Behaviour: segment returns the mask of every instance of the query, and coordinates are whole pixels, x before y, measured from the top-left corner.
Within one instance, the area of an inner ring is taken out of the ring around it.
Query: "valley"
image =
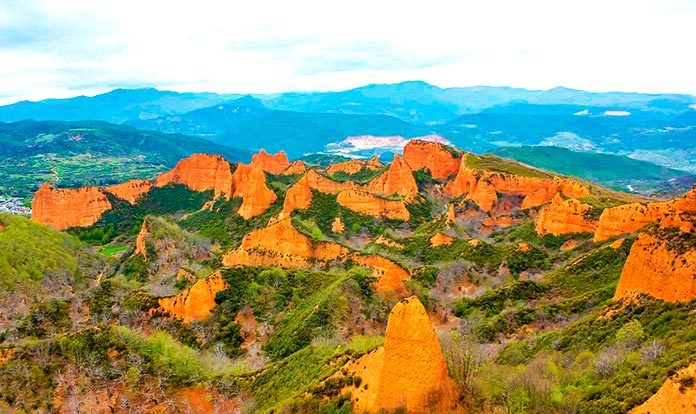
[[[492,154],[479,155],[437,142],[414,139],[389,159],[329,159],[260,151],[240,163],[219,153],[191,153],[142,178],[74,187],[57,182],[41,184],[32,198],[31,219],[0,212],[0,408],[20,412],[134,412],[168,412],[166,407],[202,413],[229,412],[307,413],[438,412],[638,413],[668,407],[687,407],[695,389],[689,380],[696,355],[695,321],[696,275],[696,188],[666,199],[612,190],[584,179],[540,169]],[[579,169],[568,163],[569,174]]]

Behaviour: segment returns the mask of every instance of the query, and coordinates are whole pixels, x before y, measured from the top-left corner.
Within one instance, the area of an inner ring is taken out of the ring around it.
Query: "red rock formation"
[[[158,410],[153,410],[153,413],[168,413],[172,406],[176,407],[177,413],[206,414],[241,414],[243,411],[242,402],[240,398],[229,399],[215,390],[198,385],[179,389],[175,391],[170,399],[173,403],[162,403]]]
[[[658,391],[643,404],[630,410],[628,414],[659,414],[696,413],[696,385],[693,380],[696,376],[696,362],[692,362],[689,366],[681,370],[666,380]]]
[[[343,234],[345,231],[345,226],[340,216],[337,216],[332,223],[332,232],[339,234]]]
[[[403,245],[391,239],[384,236],[385,235],[380,235],[374,242],[378,244],[380,244],[391,247],[399,249],[403,249],[404,247]]]
[[[159,299],[160,308],[176,318],[180,319],[185,323],[202,320],[210,316],[215,306],[215,298],[217,293],[227,288],[225,281],[219,273],[215,273],[207,278],[199,280],[186,290],[174,296]]]
[[[333,194],[345,189],[356,188],[362,187],[353,181],[338,182],[322,175],[315,170],[311,170],[306,173],[307,179],[311,188],[327,194]]]
[[[89,187],[74,189],[55,189],[47,183],[44,183],[35,194],[32,203],[32,212],[31,219],[35,221],[49,226],[57,230],[62,230],[73,227],[83,227],[91,225],[97,222],[104,212],[111,209],[111,204],[105,195],[99,188]]]
[[[238,211],[239,215],[246,219],[259,215],[266,211],[270,205],[274,203],[277,199],[277,195],[270,189],[266,186],[266,175],[260,165],[252,163],[251,165],[238,164],[236,169],[232,177],[232,185],[234,197],[242,197],[243,201]]]
[[[396,194],[402,196],[408,201],[413,199],[418,194],[418,188],[411,169],[396,153],[392,162],[387,170],[371,181],[368,186],[368,191],[378,195],[389,196]]]
[[[257,265],[280,266],[288,268],[307,267],[312,260],[321,260],[325,261],[336,259],[347,254],[348,249],[336,243],[315,241],[296,230],[292,224],[291,219],[287,218],[276,221],[265,228],[253,231],[244,237],[240,246],[236,249],[225,254],[222,261],[223,265],[229,266],[238,265]]]
[[[363,256],[358,254],[354,254],[350,257],[354,262],[362,266],[370,267],[373,271],[373,275],[378,278],[374,285],[377,292],[381,294],[390,294],[399,297],[403,297],[408,293],[408,289],[403,282],[411,279],[410,274],[400,266],[393,262],[383,257],[376,255]]]
[[[283,208],[283,217],[287,217],[296,209],[305,209],[311,204],[312,198],[312,189],[328,194],[333,194],[345,189],[361,187],[353,181],[340,182],[334,181],[320,174],[314,170],[310,170],[287,190]]]
[[[135,248],[134,255],[139,254],[145,259],[147,259],[147,252],[145,240],[148,234],[148,230],[146,222],[148,220],[143,220],[141,227],[136,239],[136,243]]]
[[[298,209],[301,210],[307,208],[311,204],[312,196],[310,181],[307,174],[306,174],[291,186],[287,190],[283,206],[283,216],[288,217],[294,210]]]
[[[432,236],[429,240],[429,241],[432,247],[437,247],[445,245],[450,245],[455,239],[452,237],[439,232]]]
[[[214,190],[215,197],[223,195],[228,198],[232,195],[232,177],[231,166],[222,156],[198,153],[179,161],[174,169],[159,176],[155,182],[155,187],[162,187],[168,184],[183,184],[195,191]]]
[[[283,171],[282,175],[290,175],[303,174],[306,172],[307,168],[305,163],[301,161],[297,160],[298,161],[294,161]]]
[[[343,172],[349,174],[355,174],[359,172],[364,168],[373,171],[380,170],[383,166],[376,155],[368,160],[358,160],[354,159],[348,160],[333,164],[327,168],[327,173],[332,175],[338,172]]]
[[[696,248],[691,248],[682,254],[672,250],[668,246],[667,241],[647,233],[640,233],[637,239],[632,246],[627,260],[625,264],[614,296],[615,300],[632,297],[635,293],[646,293],[657,298],[670,302],[686,302],[696,297]]]
[[[350,189],[339,192],[337,198],[337,202],[341,205],[354,211],[380,218],[383,217],[399,220],[408,221],[411,216],[403,200],[389,200],[378,197],[370,193],[363,191]]]
[[[424,169],[428,170],[434,179],[445,180],[457,172],[459,168],[461,155],[457,155],[454,149],[449,148],[442,144],[434,142],[418,140],[411,140],[406,145],[403,152],[403,158],[413,170],[419,170]]]
[[[452,197],[468,194],[473,201],[482,200],[483,206],[477,202],[483,211],[490,211],[495,204],[493,197],[493,192],[514,195],[525,196],[520,207],[524,209],[535,207],[549,202],[558,193],[562,193],[571,198],[580,198],[590,195],[589,188],[580,182],[571,179],[556,177],[550,178],[521,176],[486,170],[477,170],[467,166],[466,157],[463,157],[456,177],[446,185],[445,190],[446,194]]]
[[[475,187],[473,189],[468,195],[468,199],[476,203],[483,212],[490,212],[496,204],[498,200],[497,193],[495,187],[485,180],[479,180]]]
[[[387,326],[384,348],[364,356],[347,366],[348,371],[354,373],[362,379],[362,384],[359,388],[349,387],[343,391],[350,391],[355,413],[390,411],[403,408],[408,412],[457,412],[455,385],[449,376],[438,338],[432,327],[424,307],[416,297],[412,296],[401,301],[395,306],[390,314]]]
[[[284,172],[290,165],[290,163],[285,152],[281,151],[275,154],[269,154],[263,149],[253,155],[251,163],[253,165],[257,165],[261,167],[263,171],[278,175]]]
[[[144,194],[150,191],[153,186],[153,182],[141,179],[134,179],[118,184],[104,187],[103,190],[119,198],[127,201],[131,204],[135,204],[142,196]]]
[[[446,215],[447,224],[450,225],[454,224],[456,221],[456,217],[455,208],[453,203],[449,203]]]
[[[696,189],[692,189],[683,197],[676,199],[667,201],[644,204],[640,203],[632,203],[605,209],[600,216],[598,226],[594,238],[595,242],[603,241],[609,238],[619,235],[633,233],[647,225],[661,219],[674,212],[696,212]]]
[[[582,203],[577,200],[571,198],[566,200],[557,192],[550,204],[542,208],[535,222],[535,229],[538,234],[548,234],[559,235],[573,233],[591,233],[595,231],[598,224],[585,216],[592,209],[591,205]]]

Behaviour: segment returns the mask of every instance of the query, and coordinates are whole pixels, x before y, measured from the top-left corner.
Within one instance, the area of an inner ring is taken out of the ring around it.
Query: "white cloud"
[[[273,92],[291,90],[337,90],[366,84],[421,79],[441,86],[506,85],[545,89],[559,85],[597,91],[617,90],[696,93],[696,55],[689,53],[696,6],[691,0],[656,2],[647,0],[583,1],[539,0],[525,3],[514,0],[482,2],[442,1],[422,2],[357,0],[341,3],[310,0],[238,2],[218,1],[177,2],[165,1],[49,0],[41,2],[11,2],[0,6],[0,101],[95,93],[115,87],[155,86],[177,90],[232,92]]]

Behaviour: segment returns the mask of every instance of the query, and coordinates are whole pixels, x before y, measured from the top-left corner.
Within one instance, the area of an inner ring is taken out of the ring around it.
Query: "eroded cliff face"
[[[294,210],[298,209],[301,210],[307,208],[311,204],[312,198],[312,190],[307,173],[305,175],[292,185],[287,190],[283,205],[283,216],[288,217]]]
[[[373,275],[378,278],[374,285],[376,292],[385,295],[392,295],[401,298],[408,294],[408,289],[403,282],[411,279],[410,274],[400,266],[388,259],[377,255],[371,255],[365,256],[358,254],[352,254],[351,259],[357,264],[371,268],[373,271]]]
[[[674,212],[696,212],[696,189],[692,189],[683,197],[667,201],[644,204],[640,203],[631,203],[605,209],[600,216],[598,226],[593,240],[597,242],[603,241],[615,236],[626,234],[633,233],[649,224],[659,220]]]
[[[583,203],[573,198],[565,199],[557,192],[550,204],[542,208],[535,222],[535,229],[538,234],[549,234],[558,235],[574,233],[593,233],[597,227],[597,223],[589,218],[588,212],[593,209],[591,205]]]
[[[111,204],[106,196],[98,187],[87,187],[75,189],[56,189],[45,182],[35,194],[32,203],[32,210],[31,219],[35,221],[49,226],[57,230],[63,230],[73,227],[84,227],[96,223],[101,217],[103,213],[111,209]]]
[[[256,265],[279,266],[289,268],[307,267],[313,260],[327,261],[340,258],[348,253],[348,249],[336,243],[315,241],[301,233],[292,225],[291,219],[286,218],[277,221],[264,228],[253,231],[244,237],[241,244],[238,248],[227,253],[222,260],[223,265],[229,266],[238,265]]]
[[[241,197],[243,201],[238,211],[239,215],[246,219],[254,217],[263,213],[277,200],[277,196],[266,184],[266,175],[260,165],[252,163],[252,165],[238,164],[236,169],[232,177],[232,187],[234,190],[233,195],[236,197]]]
[[[210,316],[213,310],[216,305],[215,300],[217,293],[227,288],[226,284],[220,273],[216,273],[206,278],[199,280],[186,290],[174,296],[159,299],[159,305],[162,310],[167,312],[173,317],[181,320],[185,323],[202,320]]]
[[[669,302],[687,302],[696,297],[696,246],[688,243],[689,237],[677,228],[671,228],[672,234],[659,231],[642,232],[632,246],[619,281],[614,298],[616,300],[627,298],[639,293],[644,293]],[[668,229],[662,226],[662,230]]]
[[[282,175],[290,175],[303,174],[306,172],[307,168],[305,163],[301,161],[297,160],[298,161],[294,161],[283,171]]]
[[[628,414],[661,414],[692,413],[696,413],[696,384],[694,380],[696,377],[696,362],[693,362],[687,367],[681,370],[666,380],[658,391],[643,404],[630,410]]]
[[[410,214],[403,200],[390,200],[382,198],[361,190],[350,189],[339,192],[337,198],[338,204],[357,212],[377,217],[386,217],[386,218],[406,221],[410,219]]]
[[[145,259],[147,259],[146,239],[148,235],[147,220],[143,220],[140,230],[136,238],[135,249],[133,255],[137,254],[141,255]]]
[[[159,176],[155,181],[155,187],[162,187],[168,184],[182,184],[195,191],[199,191],[214,190],[215,197],[222,196],[229,198],[232,194],[232,175],[230,163],[219,155],[204,154],[198,153],[179,161],[174,169]]]
[[[573,179],[558,177],[550,178],[521,176],[486,170],[478,170],[468,167],[464,156],[461,161],[456,177],[445,185],[445,193],[452,198],[467,194],[467,198],[477,203],[481,209],[487,212],[491,211],[497,202],[498,198],[496,194],[499,193],[524,197],[519,208],[526,209],[542,205],[551,201],[555,195],[561,193],[568,197],[578,199],[590,195],[590,189],[585,185]]]
[[[334,194],[344,189],[357,188],[361,188],[360,185],[352,181],[337,182],[321,174],[315,170],[310,170],[305,174],[311,188],[327,194]]]
[[[386,196],[397,195],[403,196],[406,201],[412,200],[418,193],[418,188],[412,171],[408,164],[395,154],[392,162],[386,171],[373,179],[368,186],[368,191],[378,195]]]
[[[260,166],[263,171],[278,175],[283,173],[290,165],[290,163],[285,152],[281,151],[275,154],[269,154],[263,149],[253,155],[251,164]]]
[[[458,171],[460,163],[461,156],[456,155],[454,151],[439,143],[419,140],[411,140],[406,145],[403,152],[403,158],[413,170],[418,170],[425,169],[430,172],[433,178],[441,180],[445,180]]]
[[[359,172],[364,168],[369,170],[374,171],[381,169],[384,165],[380,162],[376,155],[368,160],[358,160],[354,159],[348,160],[333,164],[327,168],[327,173],[332,175],[338,172],[343,172],[349,174],[355,174]]]
[[[142,179],[133,179],[119,184],[103,187],[104,191],[113,195],[116,197],[127,201],[131,204],[136,204],[139,199],[153,187],[153,182]]]
[[[432,326],[424,307],[416,297],[412,296],[401,301],[394,307],[389,316],[384,347],[360,358],[347,366],[348,371],[362,378],[361,387],[348,387],[343,391],[350,391],[355,413],[373,413],[405,408],[407,412],[457,412],[455,386],[448,374],[447,369],[438,338]]]

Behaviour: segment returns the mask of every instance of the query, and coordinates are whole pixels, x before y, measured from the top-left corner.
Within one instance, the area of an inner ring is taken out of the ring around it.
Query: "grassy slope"
[[[10,292],[19,287],[33,284],[51,276],[55,281],[64,280],[78,280],[86,276],[90,264],[95,258],[79,240],[67,234],[55,231],[46,226],[35,223],[24,217],[0,213],[0,223],[4,228],[0,233],[0,292]]]

